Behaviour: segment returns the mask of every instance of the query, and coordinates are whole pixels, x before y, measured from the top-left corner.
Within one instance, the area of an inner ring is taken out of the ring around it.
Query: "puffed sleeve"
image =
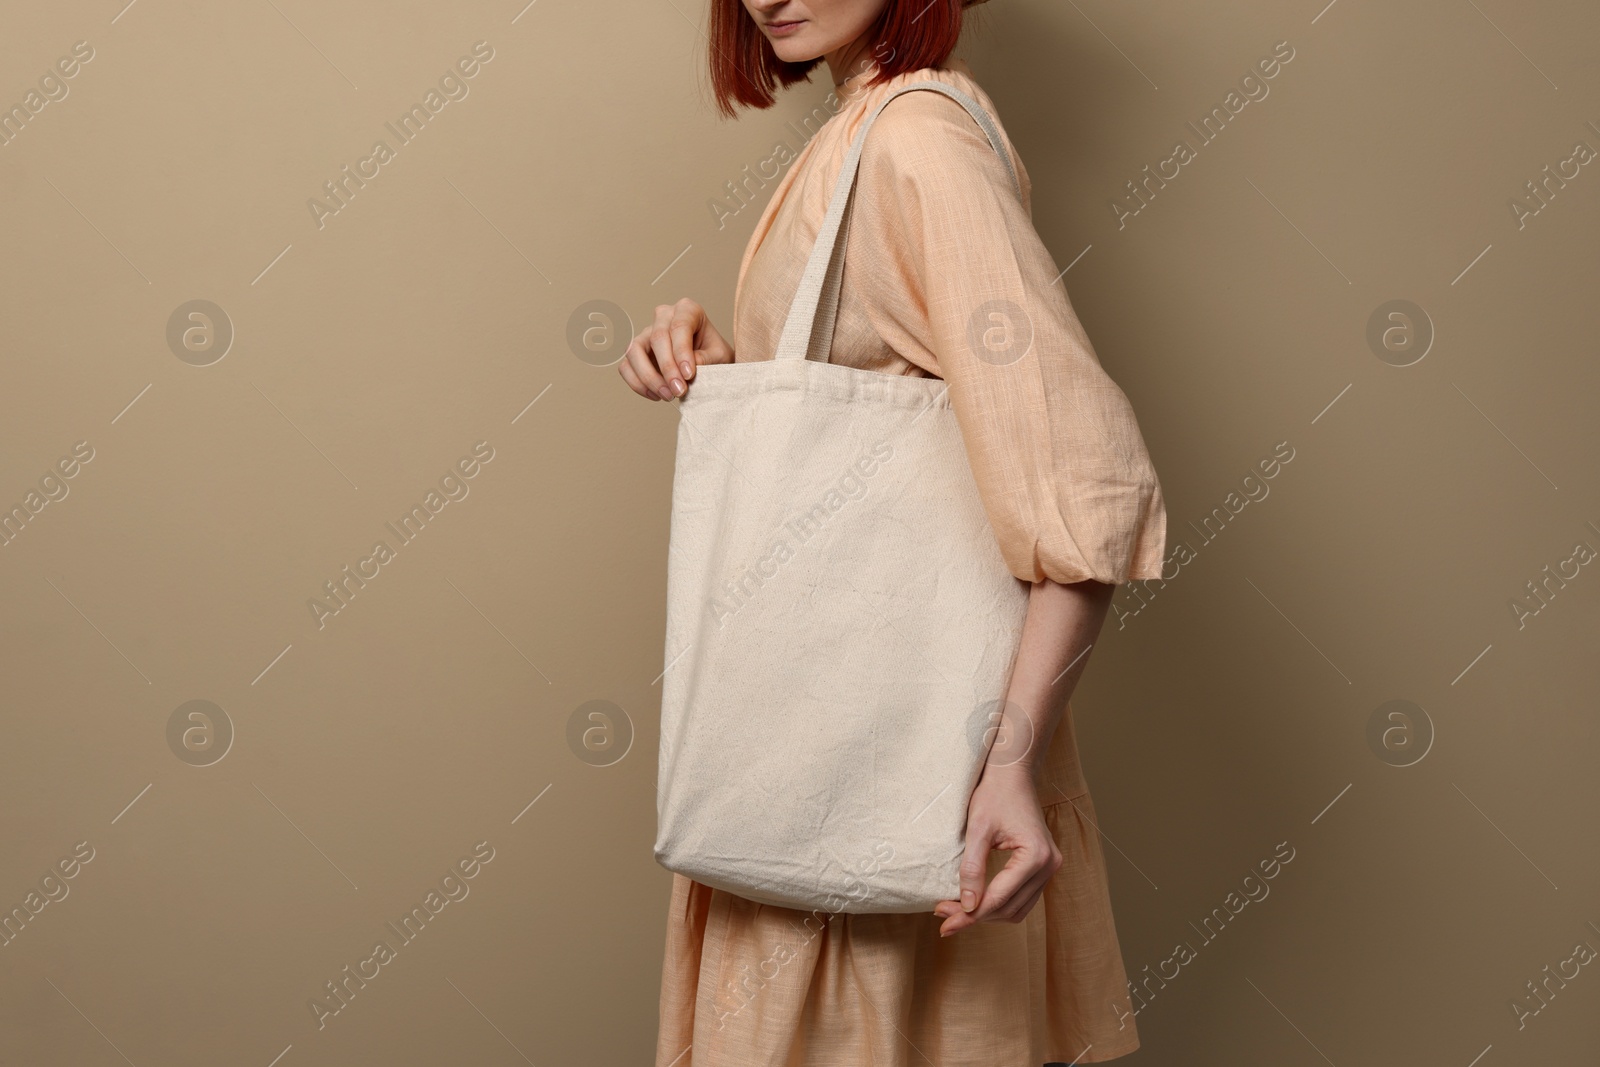
[[[891,348],[945,378],[984,506],[1009,570],[1023,580],[1122,582],[1160,576],[1167,525],[1162,491],[1129,400],[1101,366],[1058,278],[1058,270],[1004,164],[978,125],[958,102],[934,91],[913,91],[891,99],[865,138],[845,263],[877,332]]]

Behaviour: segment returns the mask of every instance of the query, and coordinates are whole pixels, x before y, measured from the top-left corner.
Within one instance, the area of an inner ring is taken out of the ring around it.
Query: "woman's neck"
[[[863,36],[825,55],[836,88],[841,87],[848,79],[872,70],[876,65],[867,41],[867,35]]]

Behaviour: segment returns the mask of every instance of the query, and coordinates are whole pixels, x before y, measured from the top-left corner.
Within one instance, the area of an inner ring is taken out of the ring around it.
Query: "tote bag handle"
[[[903,92],[926,89],[940,92],[959,102],[977,122],[1004,163],[1020,198],[1020,182],[996,124],[984,108],[964,92],[937,80],[925,80],[907,84],[891,92],[864,122],[845,157],[829,205],[790,308],[776,353],[776,360],[809,359],[828,362],[847,242],[849,207],[853,201],[854,185],[866,134],[885,106]]]

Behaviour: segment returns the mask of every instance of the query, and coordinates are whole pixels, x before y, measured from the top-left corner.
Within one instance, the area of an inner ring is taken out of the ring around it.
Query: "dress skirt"
[[[1038,791],[1045,821],[1065,860],[1023,922],[989,921],[941,938],[939,916],[810,912],[767,905],[673,874],[662,979],[656,1067],[1039,1067],[1046,1063],[1092,1063],[1126,1055],[1140,1046],[1111,908],[1106,866],[1094,805],[1082,774],[1069,706],[1055,732]],[[995,851],[990,856],[990,874],[1002,868],[1010,853]]]

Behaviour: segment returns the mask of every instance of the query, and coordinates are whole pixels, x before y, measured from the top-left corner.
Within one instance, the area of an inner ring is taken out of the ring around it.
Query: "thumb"
[[[695,351],[695,365],[733,363],[733,348],[712,323],[708,317],[702,319],[701,329],[697,335],[697,345]]]
[[[969,821],[965,847],[959,870],[960,902],[963,910],[970,913],[976,909],[983,897],[990,850],[991,827],[986,823]]]

